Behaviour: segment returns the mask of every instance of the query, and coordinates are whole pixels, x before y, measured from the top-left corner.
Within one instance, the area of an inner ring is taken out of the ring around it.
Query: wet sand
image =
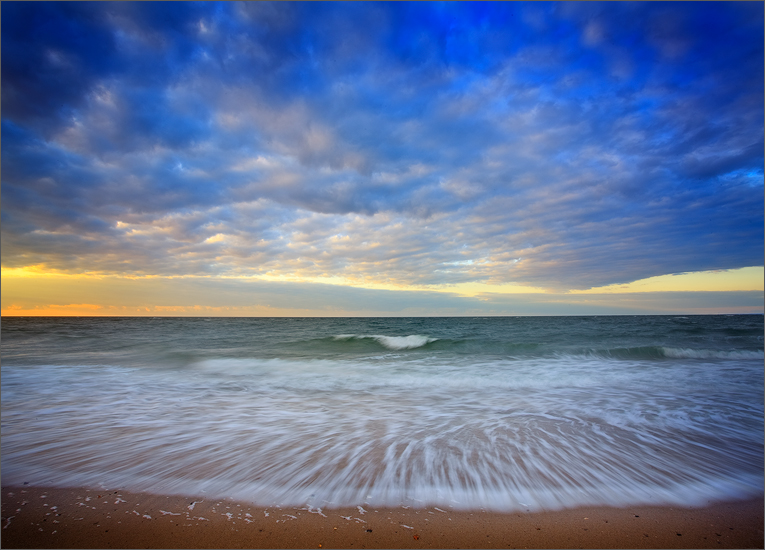
[[[587,507],[560,511],[500,513],[479,511],[456,511],[443,507],[381,509],[368,506],[332,509],[259,507],[229,500],[150,495],[117,490],[58,489],[23,486],[2,488],[2,548],[763,548],[763,499],[713,504],[703,508],[636,506],[627,508]]]

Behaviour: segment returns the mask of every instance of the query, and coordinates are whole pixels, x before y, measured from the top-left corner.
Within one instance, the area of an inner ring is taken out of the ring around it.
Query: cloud
[[[368,289],[326,284],[195,277],[171,278],[156,277],[150,278],[79,277],[59,275],[41,277],[13,277],[5,277],[2,289],[2,315],[97,315],[264,316],[439,316],[462,315],[594,315],[645,314],[763,313],[763,291],[705,292],[651,292],[594,294],[582,295],[539,293],[507,295],[496,293],[483,293],[473,297],[459,296],[450,292]],[[73,302],[64,304],[54,301],[61,296],[68,296]]]
[[[83,7],[68,2],[3,4],[3,118],[2,261],[5,267],[40,265],[59,270],[140,275],[278,276],[289,278],[339,277],[362,284],[425,287],[469,282],[518,283],[560,291],[623,283],[668,273],[742,267],[763,264],[763,33],[761,4],[498,4],[106,3]]]

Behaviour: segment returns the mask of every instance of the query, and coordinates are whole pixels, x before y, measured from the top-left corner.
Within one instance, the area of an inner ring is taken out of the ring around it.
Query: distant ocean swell
[[[485,353],[546,353],[554,355],[576,355],[631,359],[638,358],[652,359],[667,358],[722,359],[739,359],[752,360],[765,359],[764,350],[720,350],[677,348],[658,346],[649,346],[626,348],[600,349],[577,348],[571,347],[565,352],[545,350],[541,344],[532,342],[522,343],[471,340],[465,339],[442,339],[424,335],[415,334],[400,336],[343,334],[324,339],[318,340],[318,344],[350,344],[345,349],[349,350],[382,348],[397,351],[424,348],[442,351],[448,350],[455,352],[479,349]],[[341,352],[344,348],[340,346],[335,349]]]

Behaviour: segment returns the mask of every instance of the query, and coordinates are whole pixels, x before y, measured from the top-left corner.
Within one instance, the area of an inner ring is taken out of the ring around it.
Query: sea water
[[[459,509],[552,509],[582,505],[666,504],[696,506],[717,500],[749,498],[763,492],[763,315],[708,316],[421,318],[2,318],[2,485],[81,486],[240,499],[262,505],[356,506],[449,506]]]

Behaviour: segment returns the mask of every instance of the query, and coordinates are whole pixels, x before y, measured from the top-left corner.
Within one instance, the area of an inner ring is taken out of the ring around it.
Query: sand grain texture
[[[430,507],[420,509],[330,508],[325,509],[260,507],[228,500],[151,495],[117,490],[57,489],[25,486],[2,488],[2,548],[763,548],[763,500],[713,504],[701,509],[640,506],[625,508],[592,507],[550,512],[497,513],[478,511],[466,512]]]

